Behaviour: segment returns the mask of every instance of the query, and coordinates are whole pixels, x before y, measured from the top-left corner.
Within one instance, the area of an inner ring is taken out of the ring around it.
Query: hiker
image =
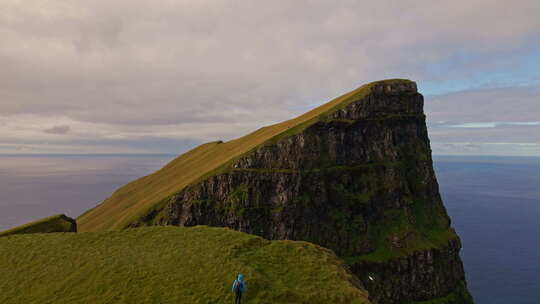
[[[238,274],[237,278],[234,282],[232,286],[232,290],[235,294],[236,298],[235,299],[235,304],[241,304],[241,299],[242,295],[247,289],[246,284],[244,280],[244,278],[242,274]]]

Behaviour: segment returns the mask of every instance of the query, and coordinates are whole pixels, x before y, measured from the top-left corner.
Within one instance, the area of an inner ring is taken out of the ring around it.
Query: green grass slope
[[[5,236],[16,234],[45,233],[60,232],[76,232],[76,225],[73,219],[71,219],[66,216],[62,214],[58,214],[53,216],[34,221],[11,229],[1,232],[0,233],[0,237]]]
[[[343,268],[343,263],[330,251],[307,242],[287,241],[269,241],[258,237],[227,229],[200,226],[191,228],[175,227],[153,227],[114,231],[65,234],[61,233],[33,235],[17,235],[0,238],[0,302],[4,304],[15,303],[95,303],[233,303],[233,297],[230,287],[237,273],[245,274],[248,289],[244,303],[368,303],[366,292],[357,287],[357,279]]]
[[[259,146],[273,142],[281,138],[295,134],[322,119],[327,115],[369,94],[372,87],[377,84],[400,82],[412,82],[404,79],[390,79],[366,84],[356,89],[291,120],[262,128],[245,136],[226,142],[213,142],[202,145],[180,156],[161,169],[154,173],[136,180],[120,188],[102,203],[95,208],[87,211],[77,219],[79,231],[96,231],[122,229],[156,206],[175,193],[206,176],[211,175],[224,169],[228,163]]]

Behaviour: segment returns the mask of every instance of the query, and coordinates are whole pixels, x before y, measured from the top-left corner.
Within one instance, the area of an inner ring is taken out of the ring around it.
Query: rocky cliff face
[[[459,257],[460,243],[458,237],[452,229],[440,196],[432,165],[431,154],[423,110],[423,99],[413,82],[395,82],[390,84],[382,83],[371,87],[370,93],[319,118],[314,123],[296,127],[232,161],[224,168],[175,194],[165,204],[142,217],[134,226],[147,225],[174,225],[187,226],[200,225],[223,226],[273,239],[306,240],[332,249],[348,263],[367,288],[373,303],[404,303],[437,299],[442,303],[472,303],[465,286],[463,266]]]

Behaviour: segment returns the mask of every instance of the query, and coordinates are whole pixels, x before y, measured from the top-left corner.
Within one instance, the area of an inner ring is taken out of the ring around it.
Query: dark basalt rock
[[[347,261],[353,271],[363,282],[370,294],[372,303],[405,303],[441,298],[439,303],[452,303],[458,299],[463,303],[473,303],[464,286],[464,270],[459,256],[460,240],[450,226],[450,220],[443,205],[432,166],[431,153],[423,109],[423,98],[412,81],[399,83],[374,85],[370,94],[331,113],[304,129],[255,149],[232,162],[227,170],[207,178],[186,188],[175,195],[161,208],[146,215],[133,225],[223,226],[271,239],[305,240],[330,248]]]
[[[63,214],[59,216],[61,217],[61,219],[66,222],[70,223],[69,227],[66,232],[77,232],[77,225],[76,220],[67,216]]]

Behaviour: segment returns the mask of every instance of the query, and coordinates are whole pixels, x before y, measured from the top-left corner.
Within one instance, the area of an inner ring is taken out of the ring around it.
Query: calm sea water
[[[132,180],[149,174],[160,168],[175,157],[171,155],[149,156],[106,155],[98,156],[0,156],[0,231],[24,223],[47,216],[62,213],[72,217],[76,217],[88,209],[96,205],[112,194],[114,190]]]
[[[536,304],[540,303],[540,158],[482,157],[435,157],[435,167],[444,202],[463,243],[462,257],[464,262],[469,288],[478,304]]]
[[[446,207],[463,242],[462,257],[464,261],[469,287],[477,304],[540,304],[540,158],[474,157],[437,157],[435,159],[435,168]],[[53,214],[62,213],[75,217],[105,199],[118,187],[134,179],[148,174],[160,168],[175,157],[171,155],[157,156],[137,156],[117,155],[110,156],[0,156],[0,230]]]

